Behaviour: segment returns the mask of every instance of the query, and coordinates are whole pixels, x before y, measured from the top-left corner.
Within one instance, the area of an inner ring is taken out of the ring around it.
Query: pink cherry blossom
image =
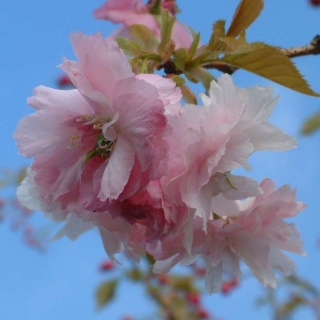
[[[124,252],[138,262],[142,254],[150,253],[155,259],[154,272],[166,272],[179,262],[189,264],[201,257],[206,263],[206,289],[211,292],[220,290],[223,272],[229,273],[232,278],[238,279],[240,275],[239,261],[243,260],[263,284],[275,287],[274,268],[288,275],[295,265],[283,254],[282,250],[303,254],[301,241],[294,225],[285,223],[284,219],[296,215],[305,205],[296,201],[295,192],[284,186],[276,191],[273,181],[265,180],[259,185],[255,180],[233,174],[232,170],[242,167],[249,170],[248,157],[256,150],[285,150],[295,147],[296,141],[267,121],[276,103],[271,88],[255,87],[244,89],[236,87],[228,75],[223,75],[218,82],[212,82],[208,96],[201,95],[203,106],[180,105],[181,93],[172,80],[149,74],[134,75],[127,59],[114,40],[102,38],[100,34],[89,36],[78,33],[70,36],[78,61],[64,60],[60,67],[66,72],[75,89],[66,91],[39,86],[28,102],[35,112],[21,120],[14,135],[22,155],[35,158],[33,164],[28,168],[26,177],[18,189],[18,199],[28,208],[43,212],[56,222],[66,222],[54,239],[66,236],[74,240],[82,233],[97,225],[106,251],[113,263],[117,253]],[[107,2],[117,8],[112,14],[114,20],[127,3],[130,13],[128,20],[141,16],[154,19],[139,1]]]
[[[163,197],[161,186],[158,180],[150,183],[146,189],[123,201],[114,201],[110,207],[98,216],[98,224],[101,236],[106,250],[112,260],[115,260],[114,254],[121,252],[125,252],[134,260],[139,261],[141,254],[146,253],[147,246],[157,243],[158,241],[171,235],[179,234],[183,226],[189,215],[189,209],[185,206],[170,206]]]
[[[150,6],[145,4],[140,0],[110,0],[94,11],[94,16],[99,19],[109,20],[115,23],[122,23],[124,26],[114,32],[112,36],[113,38],[122,37],[129,37],[128,28],[134,24],[140,24],[144,25],[148,28],[160,39],[160,27],[155,16],[150,13]],[[191,45],[193,38],[190,29],[184,24],[179,21],[176,21],[173,27],[172,34],[172,39],[175,43],[177,49],[182,47],[187,48]],[[174,10],[172,3],[169,1],[163,1],[162,7],[170,11]]]
[[[282,250],[304,255],[302,244],[299,233],[293,224],[284,222],[284,218],[293,217],[306,206],[302,203],[295,200],[295,192],[286,185],[276,190],[274,183],[270,180],[265,180],[259,185],[264,192],[261,196],[250,198],[245,201],[238,201],[240,209],[236,216],[219,218],[211,216],[207,226],[207,233],[203,229],[202,217],[196,214],[193,223],[193,243],[188,251],[182,244],[182,234],[159,241],[158,245],[153,244],[148,247],[148,251],[152,254],[157,261],[154,267],[154,272],[167,272],[177,263],[189,264],[194,262],[197,258],[202,257],[207,264],[206,281],[206,289],[210,292],[216,292],[220,290],[222,283],[222,276],[225,271],[234,279],[238,279],[241,275],[239,261],[243,260],[262,284],[276,288],[276,280],[273,269],[277,269],[287,276],[294,271],[294,263],[284,254]]]
[[[189,216],[189,209],[185,206],[173,206],[165,202],[159,181],[154,181],[149,183],[146,189],[123,201],[119,200],[113,201],[106,210],[99,212],[82,211],[80,215],[73,212],[66,212],[58,207],[49,207],[41,202],[36,194],[26,194],[25,188],[21,187],[17,191],[22,202],[27,203],[34,201],[43,206],[38,208],[46,212],[56,212],[52,216],[61,220],[65,220],[65,226],[60,230],[53,239],[57,239],[66,236],[73,240],[86,231],[97,225],[106,251],[113,262],[117,262],[115,254],[124,252],[131,258],[136,261],[140,260],[141,255],[146,253],[147,246],[156,245],[158,241],[170,236],[180,234],[182,228]],[[23,184],[28,182],[23,181]]]
[[[170,131],[165,115],[173,100],[175,109],[181,94],[171,80],[152,75],[148,84],[148,75],[140,79],[133,74],[129,62],[113,40],[103,40],[100,34],[89,36],[79,33],[71,35],[71,39],[78,61],[64,60],[60,67],[66,72],[76,89],[72,90],[58,90],[42,86],[35,88],[35,95],[27,101],[37,111],[21,120],[14,135],[21,154],[27,157],[34,157],[34,161],[28,171],[28,176],[19,191],[20,200],[31,208],[49,213],[57,222],[66,219],[72,212],[85,216],[84,221],[90,221],[90,213],[102,212],[116,199],[123,201],[147,186],[150,181],[160,178],[166,171],[166,162],[168,147],[165,137]],[[37,203],[31,200],[33,198],[39,199]],[[170,88],[166,96],[165,92],[166,88]]]
[[[189,206],[201,212],[205,224],[212,211],[221,216],[227,216],[234,215],[239,209],[237,200],[260,195],[261,191],[257,183],[251,179],[234,175],[229,172],[234,169],[243,167],[249,171],[248,157],[256,150],[286,150],[296,146],[296,140],[285,134],[275,126],[267,122],[277,100],[273,96],[272,89],[264,87],[254,87],[243,89],[235,86],[230,76],[226,74],[219,78],[218,84],[212,80],[209,96],[201,95],[204,106],[198,106],[188,105],[181,109],[179,117],[167,117],[174,133],[169,137],[169,144],[174,147],[170,148],[168,164],[168,174],[162,179],[167,200],[173,203],[181,200]]]

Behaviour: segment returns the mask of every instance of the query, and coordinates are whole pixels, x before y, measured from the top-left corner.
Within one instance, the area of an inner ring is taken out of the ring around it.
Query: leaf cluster
[[[313,284],[302,278],[296,275],[294,275],[287,277],[283,277],[281,281],[279,281],[279,287],[277,291],[270,289],[266,289],[265,295],[256,300],[257,305],[267,305],[272,308],[273,315],[273,319],[277,320],[292,319],[297,310],[303,308],[312,309],[314,304],[319,303],[320,299],[320,292],[317,287]],[[286,290],[285,298],[280,298],[279,290],[281,291]],[[320,319],[320,316],[317,311],[315,306],[314,310],[315,319]]]
[[[203,319],[199,310],[202,310],[200,290],[199,276],[193,273],[192,268],[188,268],[189,272],[182,275],[172,274],[155,274],[151,271],[155,260],[148,254],[144,259],[143,267],[132,264],[131,268],[126,270],[122,269],[121,274],[101,283],[96,291],[96,302],[99,309],[105,307],[116,298],[116,291],[122,281],[128,280],[144,287],[147,295],[154,301],[158,308],[157,315],[149,318],[152,319],[188,320],[199,320]],[[190,297],[196,297],[195,300],[191,300]]]
[[[193,83],[201,82],[208,92],[211,81],[216,79],[208,69],[216,69],[226,72],[231,73],[238,69],[242,69],[263,77],[298,92],[316,97],[320,96],[310,88],[307,82],[291,60],[282,49],[260,42],[249,43],[246,39],[246,29],[259,17],[264,5],[263,0],[242,0],[236,9],[228,30],[224,20],[219,20],[213,24],[212,34],[207,45],[201,45],[200,34],[193,33],[193,40],[189,48],[176,48],[171,36],[176,18],[169,15],[168,11],[164,10],[157,16],[161,31],[160,41],[153,32],[143,25],[133,25],[129,29],[131,39],[123,38],[117,38],[119,46],[128,56],[135,73],[152,73],[156,70],[164,69],[168,77],[172,78],[181,88],[186,101],[196,103],[196,99],[190,88],[186,86],[186,79]],[[180,75],[184,74],[185,78]]]

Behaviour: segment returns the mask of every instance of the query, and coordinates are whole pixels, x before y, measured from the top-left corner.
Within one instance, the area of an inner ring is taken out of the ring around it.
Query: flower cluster
[[[110,0],[94,11],[94,16],[98,19],[102,19],[111,21],[115,23],[121,23],[125,26],[119,28],[110,36],[111,38],[124,37],[130,37],[128,28],[134,24],[141,24],[145,26],[149,29],[160,39],[161,31],[161,24],[154,9],[155,7],[150,4],[143,4],[141,0]],[[175,44],[175,48],[189,48],[193,39],[191,31],[187,25],[179,21],[175,21],[172,32],[171,37]],[[173,16],[177,10],[174,0],[161,0],[161,7],[168,10]]]
[[[248,156],[257,150],[286,150],[296,146],[296,141],[267,121],[276,103],[271,88],[257,87],[243,89],[235,86],[230,76],[225,74],[217,82],[212,82],[208,95],[201,95],[202,106],[180,104],[181,91],[172,80],[153,74],[135,75],[125,55],[112,39],[103,39],[100,34],[88,36],[76,32],[71,39],[78,61],[64,60],[60,66],[67,74],[76,89],[60,90],[39,86],[28,102],[35,112],[21,120],[14,135],[21,154],[35,159],[18,191],[18,199],[29,209],[42,211],[55,222],[65,221],[65,226],[57,233],[56,238],[66,235],[73,240],[83,232],[97,225],[110,260],[115,261],[115,253],[125,252],[137,262],[142,254],[149,254],[155,258],[154,272],[164,273],[178,263],[192,264],[197,258],[202,258],[207,266],[206,287],[209,292],[220,291],[223,273],[227,272],[236,280],[240,275],[239,261],[243,260],[262,283],[275,287],[274,268],[288,275],[293,269],[293,262],[283,254],[283,250],[303,254],[301,241],[294,225],[285,223],[284,218],[295,216],[305,206],[295,200],[295,193],[287,185],[277,190],[271,180],[265,180],[260,184],[249,178],[232,174],[231,170],[242,167],[249,170]]]

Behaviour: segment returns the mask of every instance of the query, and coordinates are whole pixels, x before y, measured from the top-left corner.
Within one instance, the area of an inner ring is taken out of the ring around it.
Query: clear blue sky
[[[88,232],[74,242],[65,239],[52,243],[47,254],[41,255],[22,244],[20,235],[11,231],[7,222],[0,225],[0,254],[2,260],[0,266],[0,319],[12,320],[117,319],[126,314],[139,315],[147,314],[153,308],[144,298],[140,288],[129,285],[121,286],[118,300],[100,313],[95,311],[94,288],[105,278],[97,270],[99,263],[106,257],[96,230]],[[73,60],[74,56],[69,40],[70,31],[81,31],[88,34],[100,31],[106,36],[116,27],[110,23],[94,20],[92,11],[104,2],[99,0],[83,1],[33,0],[19,2],[5,1],[0,11],[1,28],[0,65],[1,76],[0,103],[3,114],[0,127],[2,142],[0,166],[16,169],[28,162],[17,155],[16,147],[11,136],[20,118],[32,111],[26,104],[26,98],[31,95],[33,88],[40,84],[54,87],[56,77],[62,73],[55,67],[61,62],[63,55]],[[233,78],[239,86],[260,85],[274,85],[275,93],[281,97],[271,121],[288,133],[298,137],[299,149],[281,153],[262,152],[251,157],[250,162],[254,169],[248,174],[258,180],[269,177],[275,180],[278,186],[287,183],[298,188],[298,199],[308,204],[307,209],[294,221],[300,229],[308,257],[294,257],[298,273],[310,279],[320,287],[320,276],[319,272],[320,250],[316,248],[316,239],[320,232],[319,204],[320,192],[320,154],[319,150],[320,134],[316,133],[310,137],[303,137],[299,132],[302,121],[320,108],[320,99],[305,96],[271,83],[266,80],[243,71],[238,71]],[[307,44],[315,35],[320,33],[320,8],[314,10],[306,0],[294,1],[290,0],[274,1],[267,0],[262,14],[248,31],[247,36],[250,41],[259,40],[275,45],[285,47]],[[253,300],[262,289],[257,281],[248,279],[230,297],[210,296],[205,299],[205,306],[224,319],[270,319],[268,310],[253,308]],[[203,34],[203,43],[209,37],[212,23],[221,17],[229,22],[238,1],[234,0],[204,0],[200,1],[180,0],[181,13],[178,18]],[[297,65],[315,90],[320,92],[320,55],[294,59]],[[304,315],[304,319],[314,319],[310,313]]]

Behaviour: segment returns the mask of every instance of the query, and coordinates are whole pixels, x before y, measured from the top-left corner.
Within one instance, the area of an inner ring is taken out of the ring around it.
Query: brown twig
[[[167,75],[170,74],[179,75],[183,73],[182,71],[178,69],[174,62],[171,59],[166,62],[165,63],[158,66],[157,69],[158,70],[164,69],[164,71]]]
[[[287,49],[281,48],[277,48],[280,50],[290,58],[292,58],[309,55],[315,55],[320,54],[320,35],[316,35],[313,39],[310,44],[303,46],[288,48]],[[216,69],[224,73],[232,74],[239,69],[226,63],[217,61],[210,64],[203,66],[208,69]],[[171,74],[180,75],[182,72],[175,65],[171,59],[165,63],[157,68],[159,70],[163,68],[166,74]]]
[[[204,68],[211,69],[216,69],[222,72],[222,73],[226,73],[230,75],[231,75],[240,68],[236,67],[230,65],[226,63],[217,61],[210,64],[205,65]]]
[[[314,55],[320,54],[320,35],[316,35],[313,39],[309,45],[289,48],[288,49],[278,48],[279,49],[290,58],[292,58],[309,55],[313,54]],[[224,73],[233,74],[238,68],[223,62],[215,62],[204,66],[205,68],[212,69],[216,69]]]
[[[312,55],[320,54],[320,35],[316,35],[318,36],[315,36],[309,45],[304,46],[296,47],[285,49],[281,49],[281,51],[289,57],[291,58],[308,55],[314,54]]]

